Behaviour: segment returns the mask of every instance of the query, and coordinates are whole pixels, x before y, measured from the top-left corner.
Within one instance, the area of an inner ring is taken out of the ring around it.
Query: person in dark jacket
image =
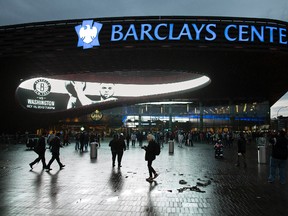
[[[146,151],[145,156],[145,161],[147,161],[148,170],[149,172],[149,176],[146,180],[149,182],[151,182],[156,178],[157,178],[159,174],[158,175],[152,166],[153,159],[154,161],[156,157],[155,152],[155,145],[157,145],[156,141],[155,143],[155,138],[152,134],[148,134],[147,136],[148,146],[143,146],[142,148]],[[154,174],[154,177],[152,177],[152,174]]]
[[[126,149],[126,145],[125,142],[124,137],[122,134],[118,139],[118,135],[116,134],[115,134],[109,144],[110,148],[111,148],[112,158],[112,165],[114,168],[115,164],[116,156],[117,158],[118,166],[119,168],[123,166],[121,165],[123,154]]]
[[[276,175],[276,170],[279,169],[280,184],[285,184],[286,182],[286,165],[288,154],[288,141],[286,137],[285,136],[285,131],[281,130],[276,138],[276,140],[271,142],[272,146],[272,153],[270,159],[270,171],[268,179],[268,182],[272,183],[275,181]]]
[[[47,168],[46,167],[45,156],[46,147],[45,134],[44,132],[41,137],[39,139],[37,144],[34,148],[34,150],[38,155],[38,156],[34,161],[29,164],[30,167],[32,171],[33,168],[33,165],[37,163],[41,160],[42,161],[43,169]]]
[[[118,167],[122,167],[121,162],[122,162],[122,158],[124,153],[125,150],[126,152],[126,147],[125,138],[123,134],[124,133],[121,133],[118,141],[118,148],[117,153],[118,151],[117,155],[118,153],[117,161],[118,159]]]
[[[238,150],[237,161],[236,166],[240,166],[240,158],[242,158],[244,167],[245,168],[247,167],[246,158],[246,144],[247,142],[243,132],[240,132],[240,136],[237,142],[238,146]]]
[[[54,160],[55,160],[55,158],[58,163],[60,167],[60,169],[64,168],[66,166],[62,164],[59,157],[60,155],[60,147],[64,147],[61,145],[60,138],[60,133],[57,133],[55,137],[51,142],[51,147],[52,157],[49,162],[46,168],[46,172],[47,171],[53,170],[50,167]]]

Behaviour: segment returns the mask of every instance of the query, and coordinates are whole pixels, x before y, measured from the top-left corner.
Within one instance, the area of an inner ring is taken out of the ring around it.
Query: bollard
[[[173,140],[169,140],[168,142],[169,146],[169,154],[173,154],[174,152],[174,141]]]
[[[258,146],[258,163],[266,163],[266,147],[264,146]]]
[[[96,159],[97,158],[98,144],[97,142],[91,142],[90,145],[90,158],[92,159]]]

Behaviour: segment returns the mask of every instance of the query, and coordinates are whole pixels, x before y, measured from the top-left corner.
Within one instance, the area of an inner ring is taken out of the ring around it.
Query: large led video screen
[[[57,79],[41,77],[33,78],[22,82],[18,87],[16,91],[16,97],[20,105],[25,109],[38,112],[56,112],[80,108],[84,106],[97,105],[101,106],[101,104],[107,103],[111,104],[116,103],[120,104],[128,100],[137,102],[149,101],[150,99],[161,98],[182,92],[193,91],[209,84],[211,80],[206,76],[200,76],[193,79],[182,81],[166,83],[150,84],[105,83],[99,82],[88,82],[68,80]]]

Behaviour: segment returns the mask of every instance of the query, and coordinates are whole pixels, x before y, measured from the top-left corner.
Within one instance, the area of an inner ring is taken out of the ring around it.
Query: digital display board
[[[126,100],[133,101],[143,101],[143,97],[147,102],[150,99],[161,98],[180,92],[196,90],[210,84],[210,79],[206,76],[199,76],[199,77],[188,80],[176,82],[152,84],[132,84],[89,82],[55,79],[42,77],[30,79],[22,82],[18,87],[16,91],[16,97],[22,107],[29,110],[39,112],[55,112],[69,110],[91,105],[107,103],[125,102]]]

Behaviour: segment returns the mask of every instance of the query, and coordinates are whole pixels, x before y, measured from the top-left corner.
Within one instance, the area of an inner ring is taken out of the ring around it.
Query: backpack
[[[159,154],[160,156],[161,149],[159,143],[157,143],[155,142],[154,150],[154,154],[158,156]]]

